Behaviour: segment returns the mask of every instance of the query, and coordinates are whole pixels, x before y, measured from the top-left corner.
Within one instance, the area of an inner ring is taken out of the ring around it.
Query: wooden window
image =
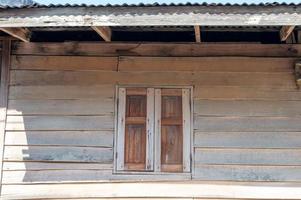
[[[116,153],[117,161],[117,171],[145,171],[168,172],[190,172],[190,138],[191,133],[190,122],[191,103],[190,98],[190,89],[146,88],[119,88],[118,93],[118,113]]]

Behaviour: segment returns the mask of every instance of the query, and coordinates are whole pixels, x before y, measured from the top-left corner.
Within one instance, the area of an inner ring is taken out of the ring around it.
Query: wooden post
[[[0,188],[0,192],[1,194],[2,178],[2,169],[3,163],[4,143],[5,133],[6,119],[7,107],[8,95],[9,75],[10,52],[11,42],[10,40],[9,40],[3,40],[2,43],[2,50],[1,71],[0,92],[0,173],[0,181],[1,179]]]
[[[104,41],[109,42],[111,41],[112,32],[110,28],[111,27],[103,26],[92,26],[91,28],[97,32],[101,37]]]
[[[25,28],[0,28],[0,30],[20,40],[24,42],[30,42],[31,32],[29,29]]]
[[[295,27],[296,26],[283,26],[280,31],[280,37],[281,41],[286,41],[292,33]]]
[[[195,36],[196,42],[201,42],[201,35],[200,30],[200,26],[194,26]]]

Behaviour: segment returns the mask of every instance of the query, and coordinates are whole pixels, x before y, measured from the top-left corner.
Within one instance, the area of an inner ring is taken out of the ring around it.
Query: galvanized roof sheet
[[[207,2],[197,3],[188,2],[186,3],[151,3],[152,4],[147,3],[127,4],[128,3],[120,4],[68,4],[42,4],[36,3],[29,5],[12,6],[6,5],[0,5],[0,8],[5,9],[27,8],[52,8],[73,7],[152,7],[179,6],[177,7],[184,6],[211,6],[209,7],[216,6],[300,6],[301,2],[299,3],[276,2],[264,3],[205,3]]]

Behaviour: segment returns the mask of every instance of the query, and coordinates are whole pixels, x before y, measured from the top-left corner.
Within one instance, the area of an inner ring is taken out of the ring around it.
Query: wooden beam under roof
[[[19,39],[24,42],[30,42],[31,31],[26,28],[0,28],[0,30],[18,39]]]
[[[106,26],[92,26],[91,28],[97,32],[102,38],[104,41],[109,42],[111,41],[112,32],[110,27]]]
[[[295,27],[296,26],[283,26],[280,31],[280,37],[281,41],[286,41],[293,31]]]
[[[195,38],[196,42],[201,42],[201,41],[200,26],[194,26]]]

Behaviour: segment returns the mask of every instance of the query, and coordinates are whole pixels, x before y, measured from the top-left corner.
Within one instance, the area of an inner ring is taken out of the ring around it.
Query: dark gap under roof
[[[134,42],[195,42],[194,26],[121,26],[117,27],[110,27],[112,31],[112,41],[125,42],[133,41]],[[217,26],[213,27],[205,26],[201,28],[201,34],[202,42],[250,42],[270,44],[275,43],[280,43],[279,32],[281,28],[280,26],[248,26],[244,27],[232,26]],[[54,42],[77,41],[103,41],[101,37],[90,27],[37,27],[29,29],[32,31],[31,42]],[[300,27],[296,27],[295,32],[300,29]]]

